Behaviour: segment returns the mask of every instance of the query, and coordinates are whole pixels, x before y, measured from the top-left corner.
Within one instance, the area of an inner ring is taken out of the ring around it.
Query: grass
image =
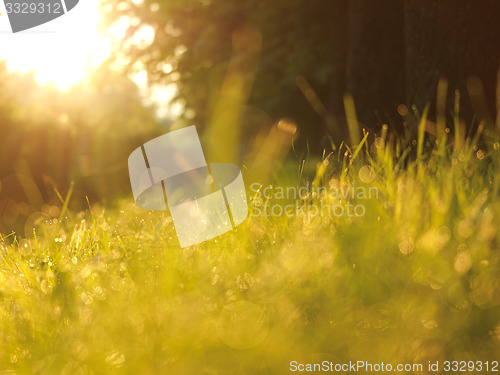
[[[180,249],[169,213],[138,210],[128,198],[112,207],[93,206],[84,212],[64,212],[37,225],[33,237],[4,236],[0,241],[0,374],[289,374],[290,361],[305,363],[326,361],[341,362],[364,360],[376,363],[424,363],[449,360],[492,360],[500,358],[500,145],[494,141],[458,139],[453,142],[426,140],[423,130],[410,146],[390,144],[383,135],[369,145],[365,136],[359,145],[350,149],[343,146],[317,163],[309,182],[316,187],[377,187],[378,197],[359,199],[306,196],[299,203],[305,208],[318,204],[364,204],[365,216],[311,216],[307,210],[291,216],[250,217],[235,230],[203,244]],[[303,165],[285,168],[295,186],[304,186],[308,181]],[[251,205],[261,207],[281,202],[259,198],[256,192]],[[276,180],[273,185],[285,185],[285,180]]]

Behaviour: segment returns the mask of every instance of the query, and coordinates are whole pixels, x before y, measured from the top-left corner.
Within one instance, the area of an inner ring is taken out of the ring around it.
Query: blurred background
[[[275,172],[287,157],[299,161],[310,155],[319,155],[348,138],[345,106],[355,104],[358,126],[376,132],[387,123],[394,133],[412,139],[415,121],[426,104],[430,104],[430,120],[434,117],[438,80],[443,79],[449,108],[453,108],[458,89],[462,125],[471,133],[481,122],[491,127],[499,125],[496,108],[499,104],[497,81],[500,53],[500,2],[493,0],[483,0],[462,2],[422,0],[334,0],[330,1],[276,0],[272,2],[257,0],[132,0],[87,0],[78,7],[85,7],[87,15],[74,24],[82,36],[79,42],[61,48],[41,35],[33,35],[32,45],[44,46],[44,54],[35,48],[11,43],[3,46],[0,67],[0,232],[30,234],[34,222],[47,216],[58,217],[63,200],[71,193],[71,205],[78,209],[85,208],[87,199],[111,204],[117,198],[130,193],[126,160],[131,151],[153,137],[186,125],[196,124],[206,148],[207,160],[240,163],[267,176]]]

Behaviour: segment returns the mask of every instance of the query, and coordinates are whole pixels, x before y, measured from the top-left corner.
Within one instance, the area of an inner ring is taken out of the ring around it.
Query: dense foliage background
[[[144,27],[153,27],[156,37],[149,43],[124,45],[123,53],[129,58],[131,69],[146,67],[151,82],[174,81],[179,85],[179,99],[187,106],[185,114],[203,127],[221,115],[213,107],[218,95],[231,96],[235,93],[220,91],[228,72],[240,78],[243,98],[234,98],[236,105],[249,104],[263,110],[274,120],[289,116],[298,123],[299,129],[314,148],[321,148],[319,142],[327,132],[341,140],[345,135],[343,94],[353,94],[359,121],[376,132],[384,122],[403,133],[403,125],[397,110],[399,103],[422,111],[426,103],[431,105],[430,115],[433,119],[437,94],[436,89],[440,77],[448,80],[448,107],[453,108],[455,88],[463,92],[459,104],[467,128],[474,129],[482,118],[493,118],[496,111],[496,78],[499,67],[500,50],[499,2],[492,0],[457,3],[453,1],[386,0],[382,1],[353,0],[309,1],[197,0],[157,2],[153,0],[135,2],[107,1],[108,23],[127,16],[135,20],[128,30],[129,41]],[[413,110],[407,122],[414,124]]]

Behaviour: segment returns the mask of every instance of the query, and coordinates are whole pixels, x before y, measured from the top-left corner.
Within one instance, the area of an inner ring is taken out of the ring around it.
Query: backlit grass
[[[150,212],[135,208],[132,198],[118,202],[112,207],[93,206],[84,212],[67,212],[37,224],[32,238],[4,234],[0,243],[0,374],[286,374],[291,360],[304,363],[327,361],[340,362],[364,360],[380,363],[425,363],[438,360],[491,360],[500,358],[500,199],[500,144],[490,138],[426,141],[422,130],[418,139],[407,147],[386,141],[384,134],[368,145],[365,138],[358,147],[337,149],[317,164],[316,175],[308,179],[300,162],[285,168],[286,175],[295,177],[272,181],[275,186],[376,187],[379,195],[362,201],[343,199],[336,203],[362,203],[366,210],[364,216],[309,215],[304,209],[295,215],[250,217],[236,230],[202,244],[180,249],[169,212]],[[309,195],[298,202],[306,208],[321,203],[321,197]],[[274,202],[250,196],[251,203],[261,208]],[[334,204],[328,196],[323,203]]]

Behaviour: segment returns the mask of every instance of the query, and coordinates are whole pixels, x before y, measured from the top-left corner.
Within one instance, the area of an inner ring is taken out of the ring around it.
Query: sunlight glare
[[[53,22],[43,26],[46,31],[41,33],[31,32],[25,32],[9,35],[2,35],[0,42],[0,60],[6,60],[7,67],[10,71],[19,72],[34,71],[36,80],[41,84],[52,84],[62,90],[66,90],[83,79],[88,70],[96,67],[110,56],[111,40],[110,36],[101,36],[98,30],[98,25],[101,18],[98,0],[86,0],[80,2],[75,9],[56,20],[59,24],[54,26]],[[70,25],[61,32],[57,30],[63,21]],[[52,32],[55,28],[56,32]]]

